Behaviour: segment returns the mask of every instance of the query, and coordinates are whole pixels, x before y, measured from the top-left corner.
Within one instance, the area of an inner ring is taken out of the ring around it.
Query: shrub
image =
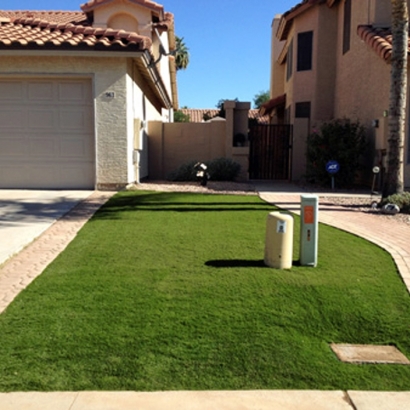
[[[239,173],[241,168],[239,164],[235,162],[230,159],[224,158],[218,158],[204,163],[208,166],[207,172],[210,174],[210,179],[216,181],[233,181],[237,177]],[[197,181],[196,172],[193,166],[199,161],[191,161],[184,164],[174,171],[170,173],[167,177],[168,180],[173,181]]]
[[[241,167],[239,164],[230,159],[225,158],[221,158],[215,159],[207,162],[208,170],[211,180],[220,181],[233,181],[238,175],[240,171]]]
[[[194,166],[198,161],[191,161],[189,162],[181,165],[179,168],[172,172],[167,176],[167,180],[174,181],[195,181],[197,180],[196,173]]]
[[[384,204],[391,203],[397,205],[400,209],[401,214],[402,213],[406,213],[410,214],[410,192],[405,192],[401,194],[396,194],[389,196],[386,198],[382,199],[381,206],[386,205]]]
[[[323,124],[319,131],[315,131],[307,138],[307,177],[308,181],[322,185],[329,186],[332,177],[326,172],[326,165],[328,161],[333,160],[337,161],[341,168],[335,176],[335,180],[338,187],[353,187],[357,174],[361,167],[361,159],[365,152],[366,146],[364,128],[358,121],[352,122],[346,119],[339,119]]]

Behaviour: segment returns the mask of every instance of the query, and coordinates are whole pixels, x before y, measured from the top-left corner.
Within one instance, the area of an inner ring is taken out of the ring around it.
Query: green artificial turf
[[[391,257],[378,247],[352,235],[320,224],[318,267],[298,267],[299,218],[295,217],[294,264],[292,270],[276,270],[263,265],[266,217],[275,208],[252,196],[208,195],[135,191],[118,193],[89,221],[70,245],[0,316],[0,391],[55,390],[125,390],[308,389],[410,390],[410,365],[355,365],[340,362],[329,348],[329,342],[368,344],[394,344],[410,358],[410,299]]]

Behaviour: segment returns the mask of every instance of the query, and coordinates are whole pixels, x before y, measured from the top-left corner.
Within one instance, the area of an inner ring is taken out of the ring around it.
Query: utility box
[[[268,214],[266,228],[265,252],[264,261],[267,266],[279,269],[289,269],[292,267],[293,257],[293,228],[294,224],[292,215],[287,214],[275,211]]]
[[[318,246],[318,196],[314,195],[301,195],[301,208],[300,231],[300,264],[303,266],[310,266],[315,267],[317,266]]]

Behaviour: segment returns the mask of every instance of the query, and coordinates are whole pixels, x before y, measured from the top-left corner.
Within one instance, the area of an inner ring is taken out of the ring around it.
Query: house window
[[[286,78],[287,82],[291,77],[293,72],[293,38],[288,48],[287,57],[287,65]]]
[[[351,22],[351,0],[345,0],[344,7],[344,12],[343,33],[343,54],[344,54],[350,50],[350,44]]]
[[[297,59],[297,71],[304,71],[312,69],[312,62],[313,40],[313,31],[298,33]]]
[[[310,118],[311,114],[311,103],[309,102],[300,102],[295,104],[295,117],[298,118]]]

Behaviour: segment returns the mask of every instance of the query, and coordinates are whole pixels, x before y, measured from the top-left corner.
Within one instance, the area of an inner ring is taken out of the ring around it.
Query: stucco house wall
[[[347,118],[360,121],[365,127],[369,142],[368,158],[366,164],[367,174],[371,173],[372,165],[381,161],[380,165],[384,165],[388,136],[387,117],[390,88],[390,64],[385,61],[359,37],[357,30],[359,25],[373,25],[373,27],[388,27],[391,23],[391,4],[389,0],[375,0],[351,1],[350,49],[343,55],[344,0],[330,2],[315,2],[301,1],[281,17],[276,16],[272,25],[272,57],[275,61],[271,61],[271,97],[272,101],[282,93],[286,93],[286,108],[290,113],[289,120],[294,126],[293,171],[293,180],[303,176],[305,160],[303,149],[296,144],[303,146],[301,137],[304,133],[306,138],[312,127],[317,127],[324,121],[328,121],[334,118]],[[312,70],[297,72],[296,68],[297,52],[297,34],[306,31],[313,31]],[[295,103],[311,101],[311,113],[310,122],[302,121],[295,117]],[[410,187],[410,164],[409,135],[407,135],[405,150],[405,185]],[[289,44],[293,39],[293,73],[288,82],[286,79],[286,65],[289,60]],[[272,122],[275,123],[277,113],[274,109],[271,113]],[[410,125],[407,119],[406,130],[410,134]],[[287,41],[281,41],[280,35],[285,36]]]
[[[7,148],[2,153],[2,176],[0,186],[19,188],[47,188],[118,189],[148,176],[147,121],[170,121],[177,106],[176,72],[174,58],[167,54],[175,48],[174,18],[172,14],[165,12],[163,6],[150,0],[90,0],[80,6],[81,11],[0,11],[1,24],[0,29],[0,75],[3,97],[0,102],[3,110],[14,115],[9,120],[4,113],[0,134],[0,145]],[[5,95],[8,88],[17,96],[9,104]],[[20,113],[24,116],[24,123],[21,127],[13,118]],[[48,123],[35,118],[38,111]],[[26,177],[28,168],[32,170],[31,177]],[[44,180],[45,174],[56,176]],[[4,177],[7,173],[14,179]],[[13,156],[7,155],[8,149]],[[160,49],[160,38],[163,45]],[[44,97],[44,89],[48,96]]]
[[[135,86],[132,75],[132,61],[124,57],[104,58],[94,56],[89,58],[73,56],[69,57],[66,52],[64,55],[52,57],[23,56],[19,57],[9,56],[3,56],[0,68],[0,77],[5,78],[11,78],[17,75],[27,77],[48,77],[53,76],[87,78],[92,82],[95,125],[96,187],[110,186],[114,184],[123,185],[136,180],[133,156],[134,146],[134,118],[147,118],[161,120],[162,116],[152,105],[137,85],[142,80],[134,73]],[[107,96],[107,93],[113,93],[114,97]]]

